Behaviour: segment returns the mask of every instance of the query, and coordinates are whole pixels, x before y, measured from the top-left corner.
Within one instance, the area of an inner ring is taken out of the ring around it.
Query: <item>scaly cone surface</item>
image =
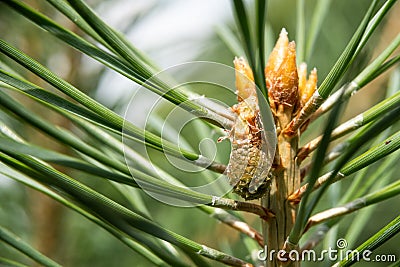
[[[236,78],[235,83],[237,91],[238,103],[230,108],[238,115],[229,136],[232,144],[232,149],[227,170],[227,174],[234,191],[247,200],[259,198],[267,193],[271,180],[266,169],[266,162],[274,161],[274,155],[267,155],[266,149],[268,140],[266,140],[262,123],[260,118],[256,87],[252,70],[246,60],[240,57],[234,59]],[[289,42],[287,31],[283,28],[265,67],[265,76],[271,110],[275,118],[279,138],[280,130],[286,127],[299,110],[315,91],[317,84],[317,72],[314,68],[307,80],[307,66],[304,62],[298,69],[296,65],[296,57],[295,42]],[[274,165],[286,167],[289,162],[278,152],[285,153],[286,148],[278,145],[277,156],[278,162]]]

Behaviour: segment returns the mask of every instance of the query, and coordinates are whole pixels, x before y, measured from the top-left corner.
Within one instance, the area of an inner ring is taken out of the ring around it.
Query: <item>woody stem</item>
[[[262,200],[262,206],[272,211],[276,215],[263,224],[263,229],[264,241],[268,251],[266,251],[268,257],[265,266],[271,267],[286,266],[300,266],[300,262],[291,262],[290,264],[286,261],[280,261],[277,257],[284,257],[284,255],[278,255],[277,252],[283,249],[289,249],[284,247],[284,243],[292,228],[295,220],[296,212],[295,208],[291,205],[287,199],[290,194],[300,185],[300,176],[299,167],[295,159],[298,148],[298,136],[296,135],[292,138],[285,136],[282,131],[278,136],[277,165],[278,167],[273,170],[273,178],[270,191]],[[278,110],[277,117],[278,122],[281,126],[289,124],[291,117],[291,113],[282,109],[280,113]],[[272,255],[270,255],[273,249],[276,252]],[[271,260],[270,256],[274,256]]]

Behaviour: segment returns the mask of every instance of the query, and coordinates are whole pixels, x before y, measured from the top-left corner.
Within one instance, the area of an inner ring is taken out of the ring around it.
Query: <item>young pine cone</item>
[[[298,69],[296,65],[296,46],[294,41],[289,42],[287,33],[285,29],[282,29],[278,40],[270,56],[265,68],[265,73],[266,85],[268,89],[268,95],[271,108],[273,112],[276,116],[282,118],[279,121],[281,129],[284,129],[290,121],[304,105],[314,92],[317,86],[317,72],[315,68],[312,71],[308,79],[307,78],[307,65],[303,62]]]
[[[234,62],[236,73],[236,83],[238,103],[230,108],[238,115],[229,136],[232,144],[232,149],[229,163],[227,167],[227,175],[233,187],[233,191],[247,200],[260,198],[268,191],[271,181],[268,175],[270,166],[275,155],[268,155],[268,143],[261,120],[255,84],[253,74],[247,62],[242,58],[235,58]],[[304,62],[298,70],[296,64],[295,42],[289,42],[286,30],[282,29],[280,36],[270,56],[265,68],[265,76],[271,110],[282,129],[289,123],[292,118],[304,105],[317,88],[317,73],[315,67],[307,80],[307,66]]]
[[[252,72],[246,61],[242,58],[236,58],[234,61],[236,73],[236,83],[238,103],[231,108],[237,115],[234,125],[230,133],[232,148],[230,159],[227,169],[227,175],[233,188],[233,191],[247,200],[259,198],[263,196],[269,187],[270,181],[268,177],[268,168],[270,165],[272,155],[268,155],[267,144],[260,116],[255,84]]]

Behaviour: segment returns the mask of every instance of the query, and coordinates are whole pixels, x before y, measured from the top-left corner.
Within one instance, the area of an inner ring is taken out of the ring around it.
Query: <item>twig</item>
[[[348,133],[364,125],[363,120],[363,115],[361,114],[352,119],[340,125],[335,129],[332,132],[330,141],[331,140],[332,141],[339,138]],[[312,152],[317,148],[321,142],[322,138],[322,135],[316,138],[305,145],[299,150],[297,157],[299,162],[301,162]]]
[[[319,228],[312,236],[308,238],[305,244],[300,248],[300,252],[307,250],[311,250],[312,249],[320,243],[325,236],[326,234],[331,228],[330,226],[326,224],[322,224]]]
[[[298,204],[300,201],[302,196],[305,192],[307,190],[308,184],[305,184],[291,194],[288,198],[289,201],[294,204]],[[314,185],[313,190],[314,190],[318,188],[327,181],[329,177],[330,177],[332,172],[329,172],[318,178]],[[333,181],[331,182],[333,183],[345,177],[345,175],[340,172],[339,172],[335,177]]]
[[[340,179],[353,173],[394,152],[400,147],[400,132],[397,132],[379,144],[370,149],[366,152],[342,166],[341,170],[333,177],[331,182],[333,183]],[[400,107],[397,107],[379,121],[371,124],[345,142],[340,144],[334,148],[332,152],[327,155],[326,160],[331,160],[340,155],[340,152],[346,148],[347,151],[351,146],[354,150],[363,144],[361,140],[365,137],[370,137],[385,129],[380,127],[387,127],[393,123],[398,119],[398,112]],[[295,191],[290,197],[294,202],[299,201],[298,197],[302,195],[308,186],[304,185],[303,187]],[[320,177],[315,185],[317,188],[328,179],[325,174],[324,176]],[[329,178],[330,173],[328,173]]]
[[[283,131],[284,135],[286,135],[290,137],[296,135],[299,129],[309,118],[316,110],[320,107],[324,100],[319,94],[316,90],[310,99],[309,99],[305,105],[296,116]]]
[[[328,163],[334,160],[340,156],[343,151],[345,151],[348,146],[349,146],[349,142],[344,142],[339,144],[330,150],[323,160],[324,164]],[[303,179],[305,176],[311,168],[312,167],[312,163],[310,163],[301,168],[301,175]],[[304,155],[305,154],[301,155],[304,156]]]
[[[253,267],[253,265],[238,258],[225,254],[221,253],[218,251],[209,247],[202,245],[202,248],[196,253],[205,257],[219,261],[225,264],[230,266],[247,267]]]
[[[364,198],[359,198],[355,200],[344,205],[326,210],[322,212],[316,214],[310,217],[305,228],[305,231],[314,226],[321,223],[334,218],[340,216],[347,214],[364,207],[367,205],[366,199]]]
[[[203,167],[215,172],[220,173],[224,173],[226,169],[226,165],[216,162],[212,161],[212,160],[205,157],[201,155],[199,155],[199,158],[195,160],[192,161],[193,164],[198,166]]]
[[[212,111],[221,116],[233,122],[234,121],[236,116],[235,115],[231,110],[217,103],[206,97],[191,93],[187,92],[189,99],[198,104],[208,109],[208,110]]]
[[[353,81],[349,83],[344,85],[338,90],[326,99],[316,110],[310,117],[310,123],[321,116],[323,114],[330,110],[338,100],[342,97],[342,100],[344,100],[351,96],[351,95],[359,89],[360,89],[359,85]]]
[[[223,223],[245,234],[256,241],[262,248],[264,245],[264,241],[262,235],[256,230],[252,227],[246,223],[242,221],[223,210],[219,208],[215,208],[211,210],[210,211],[210,215],[218,220]],[[211,209],[210,207],[207,208]]]
[[[400,102],[400,92],[397,93],[389,97],[383,101],[364,112],[358,115],[337,127],[332,133],[331,137],[331,141],[343,136],[344,135],[372,121],[378,117],[381,116],[389,111],[394,107],[398,106]],[[305,158],[314,150],[317,148],[321,141],[322,137],[320,136],[307,144],[302,148],[300,150],[298,154],[298,160],[302,161]],[[327,103],[329,99],[321,106],[321,108]],[[335,93],[332,97],[336,100]]]
[[[275,215],[270,211],[264,208],[260,205],[248,202],[244,202],[238,201],[231,199],[224,198],[213,196],[212,202],[208,205],[215,207],[219,207],[219,208],[232,210],[243,211],[255,214],[260,216],[261,219],[267,220],[274,217]]]
[[[343,205],[321,212],[309,218],[307,225],[306,230],[315,225],[326,221],[355,211],[368,206],[398,195],[400,192],[400,181],[397,181],[379,190],[362,197],[356,199]]]

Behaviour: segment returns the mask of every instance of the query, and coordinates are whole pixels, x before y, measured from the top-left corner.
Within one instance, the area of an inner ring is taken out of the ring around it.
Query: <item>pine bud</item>
[[[242,57],[235,57],[234,63],[235,69],[236,77],[235,83],[237,91],[236,92],[238,96],[238,101],[242,101],[245,99],[249,98],[251,96],[256,96],[256,88],[255,86],[253,73],[251,69],[246,60]]]
[[[313,68],[307,80],[307,64],[305,63],[301,63],[298,70],[299,80],[299,89],[300,101],[301,107],[303,107],[307,101],[308,101],[315,91],[317,87],[317,71],[315,67],[314,70]]]
[[[297,72],[295,44],[294,42],[289,42],[286,30],[282,29],[278,40],[273,50],[270,55],[269,59],[265,68],[266,85],[267,85],[270,104],[272,109],[277,110],[279,106],[283,106],[284,110],[287,111],[295,112],[299,102],[298,85],[299,80]]]

